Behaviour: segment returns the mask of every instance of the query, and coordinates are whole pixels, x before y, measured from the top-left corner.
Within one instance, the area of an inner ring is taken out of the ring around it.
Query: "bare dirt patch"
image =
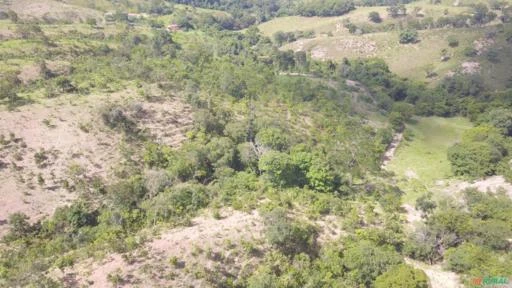
[[[489,192],[495,193],[501,190],[505,192],[508,196],[512,198],[512,184],[506,181],[506,179],[502,176],[493,176],[472,182],[462,181],[458,181],[454,183],[451,183],[448,187],[444,188],[445,192],[450,193],[454,193],[459,192],[468,188],[475,188],[479,191],[484,193]]]
[[[61,105],[54,101],[49,101],[46,105],[36,104],[20,108],[16,111],[0,111],[0,133],[9,142],[1,147],[0,153],[7,165],[0,173],[0,220],[5,220],[9,214],[16,212],[23,212],[33,219],[41,218],[46,214],[52,213],[56,207],[68,203],[77,196],[64,188],[64,180],[68,179],[72,170],[84,177],[92,177],[96,176],[105,178],[110,165],[118,158],[117,148],[114,143],[118,143],[118,137],[110,133],[96,129],[91,126],[87,132],[80,128],[97,121],[89,108],[83,106]]]
[[[311,57],[315,59],[325,60],[327,53],[327,49],[323,47],[316,47],[311,50]]]
[[[0,29],[0,40],[6,40],[15,38],[16,36],[15,32],[11,30],[3,28],[4,29]]]
[[[489,48],[490,47],[495,44],[495,40],[491,38],[483,38],[476,40],[473,42],[473,46],[476,51],[477,51],[477,55],[481,55],[486,52]]]
[[[218,281],[227,276],[236,277],[245,273],[249,273],[259,262],[263,251],[256,249],[265,249],[260,245],[254,249],[247,243],[262,242],[263,223],[261,217],[255,212],[250,213],[228,210],[222,212],[223,219],[215,219],[210,216],[202,216],[194,218],[191,226],[172,229],[163,233],[159,238],[147,243],[136,251],[128,254],[113,254],[100,262],[89,260],[62,271],[54,271],[58,279],[72,278],[75,285],[88,285],[96,287],[107,287],[111,285],[107,279],[109,274],[118,274],[123,280],[123,287],[193,287],[209,287],[214,286],[212,282]]]
[[[359,54],[366,57],[375,56],[377,49],[376,42],[365,39],[340,39],[335,41],[335,49],[340,52],[347,53],[354,53]]]
[[[328,215],[314,222],[315,226],[320,227],[320,232],[317,240],[320,243],[327,243],[346,235],[346,232],[342,230],[341,223],[339,218],[333,215]]]
[[[415,224],[423,222],[423,218],[421,216],[421,212],[415,209],[415,207],[409,204],[405,204],[401,207],[405,210],[406,216],[407,227],[413,229],[415,228]]]
[[[190,106],[180,101],[160,101],[156,102],[148,102],[136,103],[132,105],[140,105],[141,109],[138,119],[138,125],[149,132],[150,136],[159,143],[175,147],[177,147],[186,139],[185,132],[191,128],[193,120],[191,116],[192,114],[192,110]]]
[[[17,76],[19,80],[26,84],[33,82],[42,78],[41,71],[41,66],[36,64],[31,64],[29,65],[23,66],[20,72]],[[61,61],[45,61],[46,67],[50,73],[56,76],[63,75],[67,75],[71,73],[71,66],[69,62]]]
[[[481,67],[479,62],[463,62],[461,65],[462,73],[467,74],[475,74],[479,72]]]
[[[27,65],[22,68],[20,72],[17,76],[19,80],[20,80],[25,84],[27,84],[37,80],[41,78],[41,70],[39,66],[37,65]]]

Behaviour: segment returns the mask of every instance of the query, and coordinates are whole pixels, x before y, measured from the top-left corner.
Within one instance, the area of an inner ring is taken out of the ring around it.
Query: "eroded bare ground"
[[[101,22],[102,16],[100,12],[92,9],[66,4],[61,1],[43,0],[38,1],[28,0],[16,0],[12,1],[11,0],[9,5],[5,5],[9,9],[14,11],[23,19],[44,19],[50,21],[54,20],[72,22],[83,22],[89,18],[94,18]]]
[[[77,197],[74,184],[81,179],[90,181],[96,178],[107,183],[113,179],[116,166],[121,159],[120,144],[126,145],[122,133],[104,126],[100,113],[105,102],[132,109],[135,105],[140,117],[135,119],[139,128],[144,130],[154,137],[156,141],[176,147],[186,138],[184,134],[191,124],[191,109],[177,97],[163,99],[153,103],[141,101],[134,91],[126,90],[108,95],[74,96],[66,96],[42,101],[42,103],[23,106],[13,111],[0,111],[0,236],[7,230],[7,217],[14,212],[23,212],[33,220],[52,214],[57,207],[67,204]]]
[[[209,211],[193,219],[189,227],[180,227],[163,231],[161,235],[146,243],[135,251],[123,254],[110,254],[103,259],[97,260],[90,258],[62,270],[55,268],[49,275],[70,287],[76,287],[82,285],[90,287],[108,287],[112,285],[112,279],[118,279],[118,286],[127,287],[217,287],[228,278],[239,279],[251,274],[263,260],[265,253],[270,249],[264,238],[264,226],[262,217],[255,210],[250,213],[226,209],[220,212],[221,218],[214,218]],[[338,238],[343,234],[339,227],[339,218],[332,216],[319,219],[313,223],[319,228],[319,242],[328,242]]]
[[[228,277],[238,278],[245,273],[250,273],[262,259],[264,252],[267,248],[263,240],[263,221],[257,212],[248,213],[230,210],[226,210],[221,213],[222,218],[216,219],[209,215],[200,216],[193,219],[190,227],[176,228],[163,232],[161,236],[145,244],[140,248],[128,254],[111,254],[101,261],[87,260],[63,271],[58,270],[52,271],[53,277],[67,283],[68,287],[75,287],[81,285],[93,287],[111,287],[113,277],[119,279],[120,286],[127,287],[211,287]]]

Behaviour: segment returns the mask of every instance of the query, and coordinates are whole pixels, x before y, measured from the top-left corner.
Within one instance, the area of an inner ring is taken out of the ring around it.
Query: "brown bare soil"
[[[459,181],[449,184],[444,190],[448,193],[452,194],[468,188],[475,188],[479,191],[484,193],[489,192],[495,193],[499,191],[505,192],[508,196],[512,198],[512,184],[506,181],[506,179],[502,176],[493,176],[471,182],[465,181]]]
[[[143,115],[136,119],[138,128],[145,131],[158,142],[176,147],[186,138],[185,133],[192,123],[191,109],[178,98],[166,99],[154,103],[140,102],[134,92],[127,90],[109,95],[91,96],[80,98],[75,95],[46,100],[41,104],[33,104],[21,107],[14,111],[0,111],[0,176],[0,237],[6,230],[8,216],[15,212],[24,212],[34,221],[53,213],[56,208],[68,204],[78,196],[79,189],[74,189],[81,180],[90,181],[95,178],[107,183],[114,179],[114,171],[121,158],[120,147],[123,137],[121,133],[104,126],[99,112],[107,101],[126,106],[139,105]]]
[[[262,235],[263,225],[261,217],[256,212],[250,213],[228,210],[221,212],[222,219],[215,219],[210,216],[200,216],[193,219],[191,226],[171,229],[162,233],[160,237],[145,244],[140,248],[128,254],[111,254],[100,262],[90,259],[62,271],[53,271],[54,277],[69,283],[68,287],[75,287],[79,285],[84,285],[92,287],[108,287],[112,285],[108,278],[112,279],[112,275],[118,275],[122,282],[122,287],[213,287],[213,283],[229,275],[235,277],[251,271],[261,260],[265,247],[259,244],[253,250],[247,243],[262,243]]]

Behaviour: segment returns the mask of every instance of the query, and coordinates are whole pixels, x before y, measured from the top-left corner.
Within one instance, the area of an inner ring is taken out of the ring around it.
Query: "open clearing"
[[[452,175],[450,164],[447,158],[447,149],[459,140],[463,132],[472,126],[468,119],[462,118],[449,118],[431,117],[425,118],[421,117],[414,120],[415,123],[407,125],[407,129],[412,133],[412,141],[405,140],[397,150],[394,157],[388,164],[388,169],[394,172],[400,177],[406,177],[408,171],[413,171],[417,176],[421,180],[427,184],[433,184],[435,180],[450,178]]]
[[[122,159],[120,148],[125,142],[121,133],[112,130],[103,124],[100,113],[106,103],[113,103],[137,111],[137,126],[158,142],[176,147],[186,138],[185,133],[192,123],[191,108],[176,97],[155,102],[138,102],[138,96],[130,89],[108,95],[92,95],[85,97],[70,96],[44,100],[39,103],[23,106],[14,111],[0,111],[0,136],[4,139],[0,148],[0,223],[0,236],[7,230],[7,217],[14,212],[23,212],[33,220],[40,219],[46,215],[51,215],[56,208],[69,203],[79,195],[68,186],[82,180],[102,179],[109,183],[118,164]]]
[[[447,152],[448,148],[458,141],[464,131],[472,127],[468,119],[459,118],[421,117],[414,119],[414,123],[408,124],[406,129],[412,133],[412,139],[402,141],[395,153],[393,158],[387,165],[386,169],[395,173],[401,181],[401,186],[408,194],[405,198],[406,202],[415,199],[419,192],[416,186],[433,186],[437,180],[450,179],[453,175],[447,156]]]

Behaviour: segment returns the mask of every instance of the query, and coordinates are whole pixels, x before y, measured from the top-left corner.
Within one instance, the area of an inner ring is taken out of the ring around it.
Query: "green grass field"
[[[336,17],[311,17],[295,16],[279,17],[267,22],[262,23],[258,27],[263,34],[269,36],[278,31],[288,32],[313,30],[317,34],[330,32],[337,36],[345,35],[350,35],[346,29],[336,31],[336,24],[348,19],[353,23],[357,25],[362,23],[374,25],[384,25],[407,20],[401,18],[395,19],[388,17],[385,5],[377,7],[360,7],[344,15]],[[413,11],[416,7],[420,8],[425,18],[430,17],[436,19],[443,15],[447,9],[448,14],[457,14],[470,11],[469,7],[456,7],[449,5],[436,5],[432,4],[428,1],[417,1],[406,5],[408,11]],[[368,19],[368,14],[373,11],[378,12],[383,20],[381,24],[372,24]]]
[[[451,118],[429,117],[427,118],[416,118],[415,122],[407,125],[407,130],[413,134],[412,139],[408,140],[403,140],[396,152],[394,157],[386,168],[395,173],[399,178],[404,179],[399,185],[407,194],[405,198],[406,203],[412,201],[423,192],[422,190],[433,186],[437,180],[444,180],[453,177],[450,164],[447,158],[447,149],[459,140],[463,132],[472,127],[468,119],[464,118]]]

